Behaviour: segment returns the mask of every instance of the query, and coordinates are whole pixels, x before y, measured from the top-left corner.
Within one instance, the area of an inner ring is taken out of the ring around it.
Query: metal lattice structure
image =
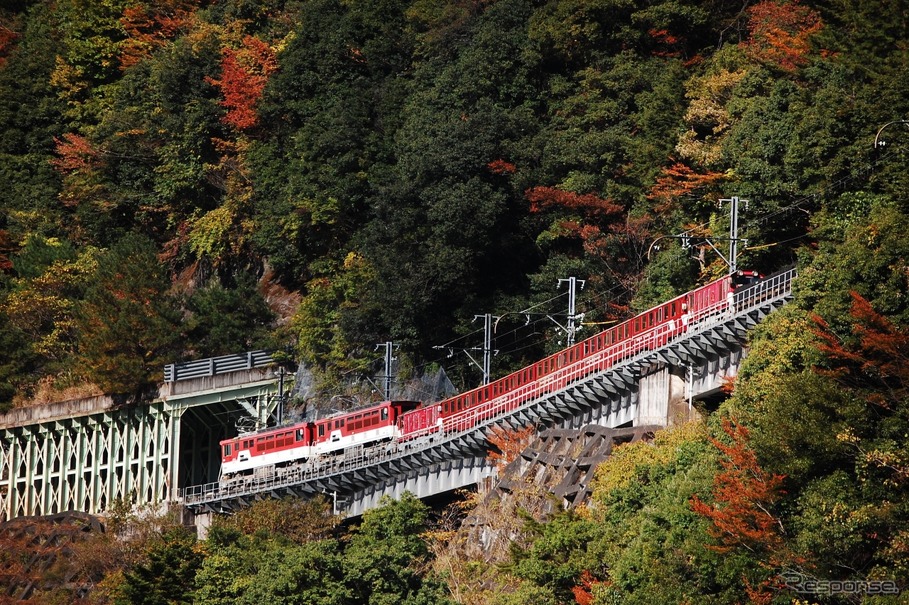
[[[106,397],[15,410],[0,417],[0,521],[26,516],[55,514],[73,510],[93,514],[103,513],[116,501],[138,506],[174,501],[180,487],[196,482],[216,479],[219,471],[218,441],[232,431],[234,421],[241,416],[268,416],[275,405],[276,379],[261,368],[218,377],[217,387],[210,379],[200,378],[195,386],[188,379],[176,390],[173,383],[165,383],[158,398],[150,402],[126,403]]]
[[[77,510],[93,514],[103,511],[116,499],[141,503],[160,502],[172,499],[172,490],[177,485],[175,451],[179,442],[180,418],[162,402],[20,426],[5,430],[2,437],[2,464],[0,502],[6,519],[27,515],[54,514],[69,510]]]

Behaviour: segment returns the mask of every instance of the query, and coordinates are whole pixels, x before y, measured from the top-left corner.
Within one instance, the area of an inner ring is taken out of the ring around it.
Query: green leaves
[[[175,345],[179,338],[177,309],[174,300],[166,293],[169,283],[165,272],[157,257],[153,243],[145,237],[130,234],[106,252],[99,255],[97,268],[91,277],[78,313],[79,357],[84,364],[86,376],[110,393],[135,393],[148,384],[157,382],[164,364],[173,358]]]

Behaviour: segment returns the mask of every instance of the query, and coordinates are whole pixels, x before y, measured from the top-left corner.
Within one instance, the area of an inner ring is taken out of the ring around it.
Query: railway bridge
[[[693,402],[718,395],[728,380],[734,378],[745,352],[747,331],[790,299],[795,270],[788,270],[735,293],[734,301],[724,301],[679,334],[657,336],[647,349],[616,347],[613,362],[603,371],[569,366],[557,391],[506,394],[512,403],[506,408],[498,398],[483,404],[469,425],[447,424],[443,433],[411,442],[401,451],[382,446],[352,448],[324,463],[282,469],[223,484],[218,482],[218,440],[232,435],[232,422],[241,414],[263,417],[271,412],[279,382],[270,368],[249,358],[245,369],[217,374],[215,361],[194,362],[202,375],[183,381],[172,375],[155,401],[135,406],[107,400],[17,410],[0,418],[0,519],[73,510],[100,514],[117,498],[138,505],[178,501],[204,520],[207,515],[229,511],[266,497],[328,495],[341,515],[355,516],[376,505],[383,495],[398,496],[407,490],[423,498],[480,482],[494,473],[486,459],[489,436],[496,427],[516,428],[533,424],[539,429],[579,429],[588,425],[620,429],[669,424],[690,418]]]
[[[568,366],[557,382],[566,386],[540,396],[538,386],[526,385],[527,397],[515,391],[479,405],[466,423],[448,422],[440,434],[409,443],[407,449],[391,449],[385,446],[351,448],[323,463],[271,470],[259,475],[223,483],[219,482],[187,487],[181,492],[183,504],[198,514],[225,512],[264,497],[330,495],[338,513],[354,516],[377,505],[383,495],[398,496],[407,491],[424,498],[480,482],[494,473],[487,460],[488,438],[495,427],[518,428],[533,424],[539,428],[580,429],[590,424],[614,429],[664,425],[691,417],[693,401],[719,395],[728,381],[734,378],[744,354],[747,332],[767,315],[790,299],[794,268],[736,292],[733,300],[722,300],[679,334],[672,328],[651,334],[652,345],[640,351],[640,343],[621,342],[608,352],[614,360],[606,370],[592,372],[583,362]]]

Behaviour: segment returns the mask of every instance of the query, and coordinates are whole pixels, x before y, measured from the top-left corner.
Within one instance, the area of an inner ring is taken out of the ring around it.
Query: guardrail
[[[480,405],[447,418],[433,441],[426,437],[405,443],[403,450],[396,450],[387,444],[358,449],[355,455],[334,456],[285,469],[271,469],[263,475],[182,488],[179,493],[185,505],[191,506],[304,483],[340,473],[359,469],[396,459],[458,439],[530,406],[533,402],[581,381],[592,374],[617,369],[662,348],[710,329],[737,315],[789,296],[796,270],[789,269],[735,293],[733,300],[723,299],[703,310],[686,325],[666,323],[564,367],[542,378]]]
[[[164,382],[172,382],[216,375],[267,366],[273,363],[272,352],[263,350],[257,350],[238,354],[228,355],[168,365],[164,369]]]

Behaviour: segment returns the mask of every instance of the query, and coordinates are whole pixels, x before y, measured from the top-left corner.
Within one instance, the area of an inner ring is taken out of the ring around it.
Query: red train
[[[310,422],[304,422],[222,441],[222,478],[251,473],[256,469],[303,463],[355,446],[367,446],[383,442],[404,446],[416,439],[466,430],[483,421],[512,411],[524,402],[560,389],[589,374],[604,371],[616,363],[661,346],[696,324],[710,317],[730,312],[734,303],[733,293],[738,289],[759,282],[764,277],[753,271],[739,271],[733,276],[724,277],[652,308],[628,320],[496,381],[431,405],[407,401],[387,401],[364,408]]]

